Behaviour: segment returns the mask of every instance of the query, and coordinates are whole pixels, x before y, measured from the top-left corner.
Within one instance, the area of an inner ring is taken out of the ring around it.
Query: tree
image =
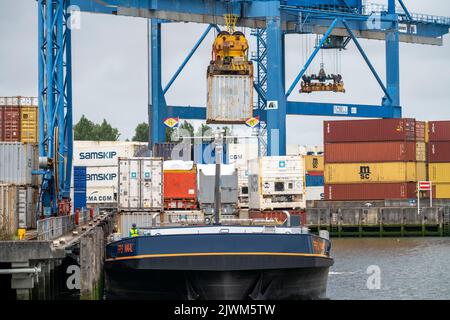
[[[149,136],[149,127],[148,123],[144,122],[139,124],[138,125],[135,130],[135,134],[133,138],[132,137],[132,141],[143,142],[148,142]]]
[[[117,141],[119,138],[120,134],[117,128],[114,128],[104,119],[101,125],[96,125],[95,132],[96,130],[97,136],[97,140],[100,141]]]
[[[74,127],[74,139],[77,140],[107,141],[117,141],[120,135],[120,134],[117,128],[114,128],[104,119],[101,125],[94,123],[88,119],[83,115],[78,123]]]
[[[196,136],[200,137],[204,137],[204,136],[208,135],[208,136],[212,134],[212,129],[209,125],[205,124],[201,124],[197,131]]]
[[[83,114],[81,118],[79,121],[74,127],[74,139],[77,140],[96,140],[94,134],[95,136],[95,124],[91,121],[87,119]]]

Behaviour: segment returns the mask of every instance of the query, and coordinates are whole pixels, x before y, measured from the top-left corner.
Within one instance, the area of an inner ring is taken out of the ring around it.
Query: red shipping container
[[[396,199],[408,199],[417,197],[416,190],[416,183],[394,183],[390,184],[353,184],[331,185],[325,185],[325,200],[336,201],[354,201]]]
[[[3,141],[10,142],[20,142],[20,119],[21,121],[20,112],[20,108],[13,106],[7,106],[3,108]]]
[[[439,142],[430,142],[428,145],[428,159],[429,163],[450,162],[450,141],[443,141]]]
[[[195,167],[191,170],[170,170],[164,171],[164,200],[166,209],[195,209],[197,205],[196,204],[197,176]]]
[[[415,161],[417,160],[416,147],[416,142],[400,142],[395,141],[391,142],[366,142],[344,143],[325,143],[325,163],[341,163],[364,162],[378,162]],[[425,153],[423,149],[423,158]],[[421,161],[425,161],[425,159],[420,159]]]
[[[425,129],[422,130],[417,137],[416,132],[416,123],[415,119],[378,119],[374,120],[361,120],[327,121],[324,122],[324,143],[347,142],[360,142],[393,141],[424,141],[425,135]],[[419,128],[423,125],[419,124]]]
[[[4,107],[0,106],[0,141],[4,141]]]
[[[430,142],[443,141],[450,141],[450,121],[430,121],[429,124],[428,128],[429,132],[429,140]]]

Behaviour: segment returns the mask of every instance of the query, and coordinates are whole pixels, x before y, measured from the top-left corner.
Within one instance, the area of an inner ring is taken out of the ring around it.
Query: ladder
[[[444,208],[443,221],[443,235],[446,236],[450,236],[450,207],[446,207]]]

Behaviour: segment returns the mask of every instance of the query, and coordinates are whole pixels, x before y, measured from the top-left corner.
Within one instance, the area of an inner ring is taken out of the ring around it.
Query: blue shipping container
[[[309,187],[324,186],[324,176],[318,175],[306,175],[306,186]]]
[[[74,209],[77,209],[86,208],[86,191],[87,187],[86,178],[86,171],[87,171],[85,166],[75,166],[74,169],[74,199],[73,206],[74,204]]]
[[[215,162],[215,147],[214,143],[203,143],[201,144],[195,144],[194,147],[194,162],[197,164],[214,164]],[[228,164],[228,145],[224,143],[223,147],[222,162],[224,164]]]

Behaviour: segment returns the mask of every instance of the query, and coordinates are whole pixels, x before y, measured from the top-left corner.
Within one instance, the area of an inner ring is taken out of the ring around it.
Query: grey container
[[[30,144],[4,142],[0,142],[0,183],[19,185],[37,185],[38,181],[37,176],[32,176],[32,171],[38,169],[38,152],[36,147]]]
[[[212,168],[215,168],[215,165],[203,165],[198,167],[198,190],[197,197],[200,207],[205,210],[205,214],[212,214],[213,212],[215,195],[215,175],[210,174],[213,172]],[[237,209],[239,192],[238,191],[238,176],[237,171],[235,168],[232,174],[221,174],[221,194],[222,214],[235,214]],[[208,170],[203,170],[209,166]]]

